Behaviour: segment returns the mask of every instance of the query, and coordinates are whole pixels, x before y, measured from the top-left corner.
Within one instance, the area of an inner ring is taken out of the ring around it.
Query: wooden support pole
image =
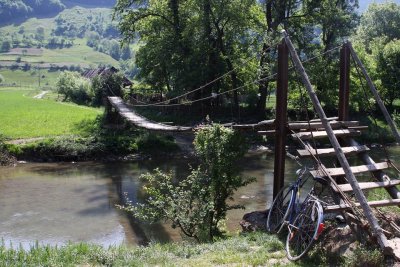
[[[346,42],[340,51],[340,71],[339,94],[339,109],[338,116],[340,121],[344,121],[348,120],[349,114],[349,102],[350,80],[350,51]]]
[[[276,110],[275,133],[275,150],[274,173],[273,197],[274,199],[280,190],[284,185],[285,158],[286,154],[285,150],[287,134],[287,106],[288,84],[288,49],[286,43],[283,41],[278,47],[278,73],[277,78],[276,101]]]
[[[372,229],[374,235],[377,239],[380,246],[385,253],[392,253],[389,243],[371,209],[368,204],[367,200],[360,187],[341,148],[323,109],[315,92],[312,87],[311,83],[305,70],[286,31],[282,31],[285,40],[296,69],[301,77],[303,83],[306,88],[315,109],[321,120],[328,135],[328,137],[337,155],[339,161],[343,169],[348,180],[352,187],[356,197]]]
[[[377,91],[363,64],[362,63],[355,52],[350,42],[348,45],[352,56],[356,63],[360,68],[374,97],[380,108],[387,122],[390,127],[393,134],[398,144],[399,142],[400,144],[400,135],[394,122],[386,108]]]

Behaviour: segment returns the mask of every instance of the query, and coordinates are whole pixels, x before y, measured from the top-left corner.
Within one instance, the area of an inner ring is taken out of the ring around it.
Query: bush
[[[255,179],[245,179],[238,175],[237,161],[243,156],[246,151],[242,137],[232,130],[218,125],[213,126],[202,130],[197,133],[194,144],[201,163],[199,167],[193,170],[189,176],[178,182],[175,181],[171,173],[166,174],[157,169],[152,173],[148,173],[140,177],[147,183],[144,187],[147,198],[144,203],[133,205],[131,203],[124,208],[138,218],[150,222],[155,222],[161,220],[171,221],[173,227],[178,227],[182,233],[199,241],[211,240],[223,234],[220,225],[225,218],[228,210],[242,208],[241,206],[227,204],[227,199],[232,200],[233,193],[240,187],[248,184]]]
[[[90,82],[85,79],[78,73],[74,72],[65,71],[59,75],[58,79],[56,84],[58,93],[64,95],[63,101],[69,100],[75,103],[80,104],[86,104],[90,102],[90,95],[89,97],[90,89]]]

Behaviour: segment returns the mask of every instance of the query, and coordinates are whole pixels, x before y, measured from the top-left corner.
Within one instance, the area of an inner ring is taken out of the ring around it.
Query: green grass
[[[4,69],[0,69],[0,75],[4,76],[5,82],[4,80],[3,84],[12,85],[14,84],[18,86],[22,86],[32,88],[39,88],[39,71],[35,69],[32,69],[28,71],[18,70],[11,70],[2,68]],[[61,71],[40,70],[40,81],[41,87],[55,87],[58,77]]]
[[[123,246],[106,249],[93,245],[84,244],[70,245],[58,248],[46,247],[34,247],[29,251],[25,252],[0,247],[0,261],[6,266],[73,266],[78,265],[101,266],[219,266],[223,265],[228,266],[268,266],[280,264],[281,265],[293,265],[286,260],[283,250],[283,244],[275,237],[261,233],[242,236],[238,236],[215,242],[210,244],[172,243],[162,245],[160,244],[152,244],[147,247],[133,247],[129,248]]]
[[[187,267],[194,266],[312,266],[338,266],[326,259],[319,250],[313,250],[303,259],[296,262],[291,262],[286,259],[283,242],[273,235],[258,232],[239,235],[220,240],[213,243],[196,244],[187,242],[162,244],[154,243],[146,247],[140,246],[133,247],[121,246],[105,249],[95,245],[87,244],[71,244],[61,247],[40,247],[36,245],[28,251],[13,249],[7,249],[0,245],[0,262],[5,266],[183,266]],[[339,262],[341,266],[384,266],[384,260],[380,251],[358,245],[353,254],[348,257],[337,256],[332,261]]]
[[[0,114],[3,114],[0,118],[0,132],[7,137],[12,139],[23,138],[44,137],[73,134],[79,132],[76,126],[80,121],[93,119],[98,115],[102,113],[101,109],[90,108],[66,103],[61,103],[46,99],[35,99],[29,96],[35,91],[18,88],[1,88],[0,93]]]

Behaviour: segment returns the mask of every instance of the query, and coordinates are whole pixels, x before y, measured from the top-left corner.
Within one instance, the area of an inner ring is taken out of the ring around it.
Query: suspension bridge
[[[338,117],[328,118],[315,92],[301,61],[298,56],[288,35],[284,31],[282,40],[278,47],[278,72],[264,79],[269,79],[275,76],[277,81],[276,100],[276,119],[253,124],[236,125],[232,124],[226,125],[235,129],[255,131],[262,135],[271,135],[275,137],[274,185],[273,192],[274,198],[284,185],[284,176],[287,135],[298,142],[302,148],[298,150],[298,158],[311,158],[314,163],[314,167],[310,174],[316,177],[324,177],[328,179],[330,187],[334,193],[335,203],[323,207],[325,212],[341,213],[347,221],[364,226],[367,224],[370,233],[378,242],[383,252],[400,260],[400,227],[391,222],[392,230],[383,229],[381,218],[377,218],[381,212],[375,208],[389,206],[400,206],[400,192],[396,186],[400,184],[400,180],[390,178],[389,174],[384,171],[390,168],[400,172],[392,161],[375,162],[368,154],[370,148],[357,142],[355,138],[368,128],[357,121],[349,121],[350,62],[353,62],[360,77],[364,78],[383,114],[396,140],[400,144],[400,136],[394,123],[386,109],[369,76],[350,43],[345,43],[340,50],[340,79]],[[288,89],[289,55],[294,65],[292,68],[298,73],[319,119],[294,122],[289,122],[287,116],[287,95]],[[184,132],[192,131],[193,127],[175,126],[154,122],[139,115],[119,97],[108,97],[109,110],[113,110],[130,123],[138,127],[156,131]],[[388,194],[384,199],[368,201],[366,197],[366,191],[379,188],[385,189]],[[355,176],[364,173],[370,173],[372,180],[359,182]],[[350,166],[348,159],[354,155],[365,165]],[[317,139],[328,139],[331,147],[318,147]],[[157,103],[141,105],[142,106],[168,106],[181,104],[171,104],[167,101]],[[320,158],[334,157],[330,162],[333,166],[325,166]],[[182,95],[182,97],[201,89],[213,82]],[[222,93],[223,94],[241,89],[249,84]],[[202,99],[191,101],[191,103],[208,99],[216,96],[210,96]],[[263,79],[254,81],[250,84],[258,83]]]

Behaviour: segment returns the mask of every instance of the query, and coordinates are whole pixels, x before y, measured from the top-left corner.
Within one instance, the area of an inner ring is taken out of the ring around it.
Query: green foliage
[[[393,40],[385,45],[382,51],[380,51],[377,57],[378,62],[377,63],[378,76],[382,83],[382,90],[380,91],[381,95],[384,99],[390,110],[393,110],[393,104],[394,100],[400,98],[400,91],[398,90],[400,86],[400,40]]]
[[[56,84],[57,89],[57,93],[64,95],[64,101],[69,100],[75,103],[80,104],[85,104],[89,103],[90,99],[90,85],[89,81],[83,78],[79,73],[66,71],[61,73]]]
[[[107,96],[122,96],[122,84],[124,78],[122,74],[117,73],[113,73],[113,74],[98,76],[92,79],[91,88],[91,105],[96,106],[103,105],[103,98]]]
[[[243,156],[245,149],[243,139],[234,131],[218,125],[200,130],[196,135],[194,144],[201,163],[197,169],[193,169],[189,176],[178,181],[173,180],[172,174],[166,174],[157,169],[153,172],[140,176],[146,183],[144,189],[148,197],[144,203],[134,205],[130,203],[125,209],[144,221],[153,222],[160,220],[170,221],[173,228],[178,227],[182,233],[199,241],[211,240],[222,234],[220,226],[226,216],[227,210],[242,208],[241,206],[228,204],[227,201],[232,199],[233,194],[237,189],[250,183],[254,179],[245,179],[238,175],[237,161]]]
[[[122,32],[125,41],[135,40],[139,34],[143,45],[137,53],[136,58],[143,83],[150,85],[158,92],[163,92],[171,96],[177,95],[195,88],[208,82],[228,71],[235,73],[219,81],[218,85],[211,85],[204,89],[204,95],[208,96],[212,92],[219,92],[228,90],[243,84],[247,80],[256,78],[257,59],[248,60],[249,64],[243,65],[243,61],[254,55],[254,51],[260,51],[260,41],[263,31],[262,7],[255,0],[237,0],[225,2],[203,1],[196,0],[184,1],[151,1],[147,4],[138,1],[118,0],[114,15],[119,19],[119,27]],[[188,96],[192,98],[199,98],[200,94]]]
[[[400,39],[400,5],[393,2],[386,2],[380,4],[374,3],[370,4],[368,8],[362,16],[359,26],[357,30],[357,34],[356,38],[365,45],[368,52],[372,51],[371,50],[371,45],[375,39],[384,38],[384,44],[396,39]]]

